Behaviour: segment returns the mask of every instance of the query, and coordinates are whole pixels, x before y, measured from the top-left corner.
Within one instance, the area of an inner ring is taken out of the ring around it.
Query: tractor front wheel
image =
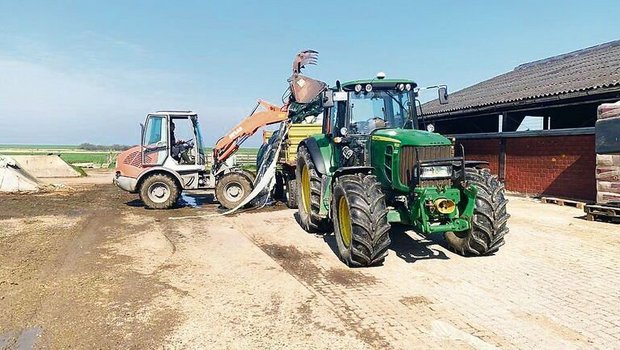
[[[308,150],[305,146],[300,146],[297,155],[296,173],[297,203],[300,224],[305,231],[310,232],[325,232],[329,230],[328,219],[320,216],[321,180]]]
[[[333,193],[332,212],[334,230],[340,258],[349,266],[370,266],[382,263],[388,254],[387,250],[390,243],[389,231],[390,225],[387,218],[388,210],[386,206],[385,199],[380,183],[374,175],[356,174],[354,175],[343,175],[336,180]]]
[[[506,207],[508,202],[505,196],[505,192],[504,185],[494,176],[490,173],[489,169],[483,169],[467,168],[465,173],[467,182],[476,186],[478,191],[477,193],[474,214],[471,223],[472,226],[470,230],[459,232],[447,232],[445,236],[447,243],[453,250],[462,255],[488,255],[497,251],[505,242],[504,237],[508,232],[507,222],[509,218]]]
[[[176,203],[181,193],[181,189],[175,180],[171,176],[159,173],[161,174],[154,174],[147,177],[140,186],[139,194],[140,198],[147,208],[154,209],[168,209],[173,207]]]

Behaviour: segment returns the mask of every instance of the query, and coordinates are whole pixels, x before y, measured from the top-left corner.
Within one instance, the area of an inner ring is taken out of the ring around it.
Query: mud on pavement
[[[32,195],[0,195],[0,348],[185,348],[354,349],[406,349],[420,347],[481,349],[504,348],[601,348],[620,342],[620,310],[612,307],[620,298],[620,287],[611,281],[620,279],[617,225],[587,222],[576,209],[539,204],[517,197],[510,202],[511,232],[498,255],[482,258],[463,258],[447,250],[441,239],[426,240],[400,227],[394,227],[389,255],[383,267],[350,270],[336,258],[334,235],[306,234],[295,222],[294,211],[278,207],[263,211],[251,211],[229,217],[215,216],[219,209],[210,196],[192,196],[179,208],[167,211],[145,210],[134,195],[127,194],[108,184],[78,186],[72,190]],[[199,217],[175,221],[170,217]]]

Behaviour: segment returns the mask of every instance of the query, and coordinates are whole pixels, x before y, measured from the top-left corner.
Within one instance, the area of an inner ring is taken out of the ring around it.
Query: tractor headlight
[[[420,178],[423,179],[448,178],[452,176],[452,166],[425,166],[420,168]]]

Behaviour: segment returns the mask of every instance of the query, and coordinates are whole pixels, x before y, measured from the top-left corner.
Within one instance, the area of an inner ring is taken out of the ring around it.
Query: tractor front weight
[[[412,225],[418,233],[426,234],[465,231],[471,229],[471,219],[474,213],[475,201],[477,190],[475,186],[470,185],[462,189],[456,188],[448,188],[440,189],[436,187],[416,188],[414,191],[413,201],[409,203],[408,208],[400,207],[391,210],[388,216],[388,221]]]

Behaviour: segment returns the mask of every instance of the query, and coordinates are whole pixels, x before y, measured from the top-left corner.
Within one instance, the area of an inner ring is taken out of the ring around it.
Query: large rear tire
[[[141,184],[139,192],[140,198],[147,208],[154,209],[170,209],[176,204],[181,193],[181,188],[171,176],[159,173],[161,174],[157,174],[149,175]]]
[[[373,266],[383,262],[388,253],[387,249],[391,241],[389,236],[390,226],[387,217],[388,211],[385,201],[385,197],[380,184],[374,175],[356,174],[354,175],[343,175],[336,180],[333,192],[332,211],[333,223],[340,259],[349,266]]]
[[[248,176],[242,173],[233,171],[222,176],[218,181],[216,185],[216,198],[223,207],[227,209],[232,209],[236,207],[251,193],[253,186]]]
[[[329,219],[319,216],[321,193],[321,179],[318,173],[307,148],[303,145],[299,147],[297,155],[296,180],[297,196],[297,204],[300,223],[303,229],[309,232],[325,232],[329,230]]]
[[[504,185],[494,176],[490,173],[489,169],[483,169],[467,168],[465,173],[467,181],[477,187],[478,192],[476,198],[476,203],[472,223],[472,227],[469,231],[455,232],[447,232],[445,235],[446,241],[451,248],[458,253],[465,256],[470,255],[474,256],[491,254],[497,251],[505,242],[504,237],[509,231],[507,226],[507,222],[510,216],[507,212],[507,205],[508,201],[505,197],[505,192]]]

